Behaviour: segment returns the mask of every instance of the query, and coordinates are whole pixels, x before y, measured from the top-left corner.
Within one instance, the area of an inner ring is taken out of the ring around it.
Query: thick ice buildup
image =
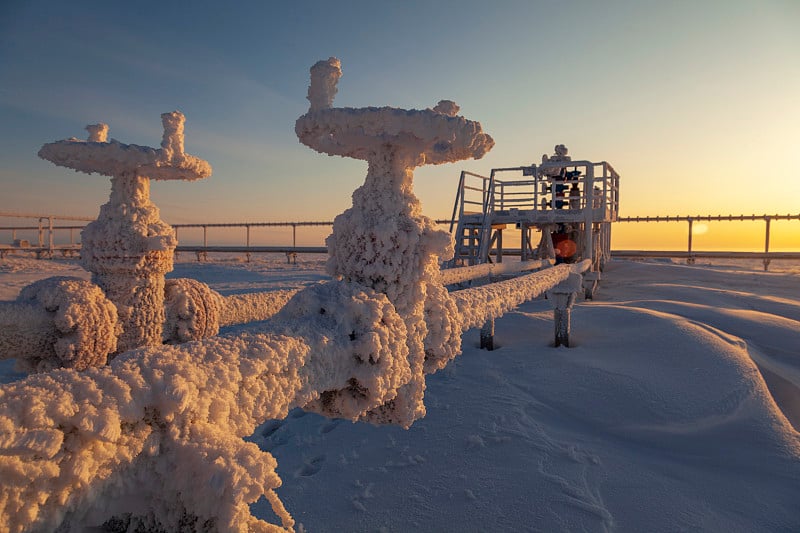
[[[441,280],[444,285],[449,285],[487,277],[514,274],[526,271],[539,269],[552,266],[553,261],[549,260],[536,260],[538,261],[526,260],[528,261],[493,263],[485,263],[469,266],[444,269],[440,272]]]
[[[449,233],[437,229],[432,220],[422,215],[421,205],[413,192],[413,168],[423,164],[441,164],[471,157],[480,158],[494,145],[491,137],[482,132],[480,124],[456,115],[459,106],[450,101],[441,101],[434,109],[406,110],[391,108],[331,108],[341,70],[339,62],[335,57],[312,67],[309,112],[297,119],[295,130],[301,142],[322,153],[367,160],[369,165],[365,183],[353,193],[353,206],[335,219],[332,235],[326,241],[330,256],[327,266],[330,275],[385,293],[405,322],[411,379],[391,402],[370,413],[367,419],[379,423],[395,423],[406,427],[424,414],[424,371],[440,368],[461,349],[457,310],[439,280],[439,259],[452,257],[453,247]]]
[[[567,163],[571,161],[571,158],[568,154],[568,148],[562,144],[554,146],[554,154],[548,157],[546,153],[542,155],[542,164],[553,163]],[[543,169],[543,175],[552,177],[561,175],[563,167],[550,167]]]
[[[165,113],[161,115],[162,119],[163,132],[161,146],[165,159],[172,162],[179,159],[183,161],[186,157],[184,150],[184,125],[185,119],[181,112],[175,111],[170,113]]]
[[[274,315],[283,308],[286,304],[299,290],[293,289],[254,293],[238,294],[226,296],[221,296],[220,327],[230,325],[266,320]]]
[[[181,278],[165,280],[165,318],[163,336],[164,343],[177,344],[214,336],[218,334],[221,327],[254,322],[263,321],[277,314],[294,295],[298,293],[298,289],[239,294],[224,296],[213,290],[205,284],[193,279]]]
[[[356,420],[366,415],[369,410],[394,397],[398,389],[411,378],[406,341],[406,325],[386,296],[358,284],[341,281],[335,281],[310,287],[298,293],[273,319],[275,324],[291,324],[292,333],[306,337],[320,331],[326,331],[333,335],[345,334],[350,342],[345,354],[330,349],[314,358],[315,373],[329,376],[336,383],[346,383],[345,387],[320,389],[319,397],[305,405],[304,409],[311,410],[329,417]],[[284,331],[276,327],[275,332]],[[351,363],[342,365],[343,360]]]
[[[128,353],[110,366],[79,373],[62,369],[0,388],[0,462],[2,531],[57,530],[82,531],[128,513],[165,531],[179,531],[182,523],[212,524],[219,531],[270,531],[250,516],[248,504],[271,492],[281,483],[274,471],[275,459],[239,438],[253,430],[254,406],[258,416],[281,416],[302,384],[298,371],[310,349],[302,343],[279,337],[253,336],[237,340],[207,340],[205,345],[182,345],[192,348]],[[280,506],[276,511],[286,527],[291,527],[291,519]],[[239,366],[253,373],[242,375]]]
[[[162,114],[163,135],[161,149],[122,144],[114,140],[106,141],[108,128],[105,124],[88,125],[89,141],[70,139],[44,145],[38,155],[56,164],[87,173],[97,172],[111,177],[112,187],[109,201],[102,206],[97,220],[87,225],[82,234],[81,258],[84,266],[93,274],[93,280],[116,306],[123,331],[118,341],[118,352],[148,345],[153,346],[161,344],[163,338],[164,308],[164,274],[172,270],[174,249],[177,243],[173,229],[161,220],[158,208],[150,201],[150,179],[169,180],[173,179],[194,180],[209,176],[212,170],[208,163],[184,152],[184,116],[178,111]]]
[[[99,142],[103,143],[108,142],[108,137],[109,125],[102,123],[98,123],[100,124],[87,125],[85,129],[89,132],[88,142]]]
[[[114,139],[108,140],[108,126],[104,124],[89,125],[86,129],[90,132],[86,141],[73,138],[46,144],[39,151],[38,156],[55,164],[89,174],[96,173],[112,177],[128,174],[135,174],[157,180],[180,180],[193,181],[210,176],[212,169],[208,162],[183,152],[184,140],[183,125],[185,121],[184,115],[178,111],[162,114],[162,124],[164,131],[161,150],[133,144],[124,144]]]
[[[341,75],[340,61],[333,57],[313,65],[308,95],[311,105],[308,113],[298,118],[295,129],[297,135],[302,143],[320,152],[370,161],[385,148],[404,152],[404,156],[412,159],[411,168],[424,164],[442,164],[470,158],[480,158],[493,147],[495,141],[487,134],[483,133],[480,123],[456,115],[459,109],[455,102],[443,99],[434,109],[418,110],[406,110],[388,107],[346,108],[331,108],[337,90],[336,85]]]
[[[423,369],[426,374],[435,372],[445,367],[454,357],[460,353],[462,328],[460,315],[456,303],[444,286],[431,281],[426,287],[426,296],[424,306],[424,318],[427,328],[427,333],[424,340],[424,364]]]
[[[272,334],[218,338],[174,348],[132,352],[117,359],[110,367],[80,375],[62,372],[0,388],[0,473],[5,481],[2,515],[10,517],[8,530],[21,532],[37,521],[44,529],[113,523],[173,530],[185,525],[241,531],[272,530],[271,526],[251,518],[247,505],[266,494],[287,528],[293,523],[272,490],[280,485],[273,457],[240,440],[265,419],[284,417],[293,406],[306,406],[332,416],[356,419],[393,398],[398,388],[409,379],[405,324],[385,295],[342,281],[309,288],[294,298],[271,324]],[[202,285],[183,280],[170,284],[169,304],[177,309],[204,291]],[[188,475],[173,476],[176,469]]]
[[[143,525],[153,530],[178,531],[184,526],[221,531],[276,531],[280,528],[251,517],[248,505],[265,495],[285,528],[291,529],[294,523],[273,491],[280,485],[273,456],[242,440],[265,420],[286,417],[290,408],[301,406],[354,420],[390,400],[409,378],[405,323],[385,295],[346,281],[316,285],[297,294],[277,317],[264,326],[268,333],[212,338],[180,345],[145,348],[118,356],[109,366],[79,372],[61,369],[0,387],[0,514],[3,518],[0,531],[78,531],[108,523],[132,528]]]
[[[460,107],[454,102],[450,100],[441,100],[433,109],[434,112],[442,114],[449,116],[456,116],[460,109]]]
[[[160,220],[159,209],[149,200],[149,181],[145,178],[128,175],[113,178],[110,201],[102,206],[97,220],[87,225],[82,233],[81,259],[83,266],[93,274],[92,279],[116,305],[123,331],[118,342],[120,352],[146,345],[159,345],[162,341],[162,331],[164,320],[164,275],[173,269],[173,252],[177,242],[172,227]]]
[[[0,359],[16,359],[21,371],[30,371],[36,364],[30,364],[25,360],[53,359],[53,344],[58,338],[58,333],[55,327],[52,314],[36,302],[12,302],[2,301],[0,305]]]
[[[296,121],[296,133],[302,142],[324,153],[367,160],[386,143],[403,142],[408,150],[408,155],[413,155],[413,168],[425,164],[444,164],[473,157],[480,158],[493,147],[494,142],[490,136],[482,132],[480,124],[458,116],[451,116],[431,110],[406,110],[388,107],[372,108],[333,108],[310,111]]]
[[[561,264],[554,267],[522,276],[509,280],[493,283],[479,287],[455,291],[451,293],[462,318],[460,328],[464,331],[474,327],[481,327],[488,319],[496,318],[513,309],[522,303],[543,294],[559,283],[571,277],[571,265]]]
[[[340,61],[336,57],[332,57],[327,60],[322,60],[318,62],[310,69],[311,75],[311,82],[308,91],[307,99],[309,100],[311,110],[326,109],[331,107],[337,91],[337,83],[342,74]]]
[[[182,116],[165,115],[162,148],[148,152],[151,163],[139,166],[137,150],[102,142],[103,133],[91,131],[94,141],[52,148],[58,154],[76,155],[78,169],[112,170],[112,195],[98,218],[84,233],[84,261],[116,306],[125,330],[121,349],[146,345],[117,357],[110,365],[80,373],[63,369],[0,387],[0,511],[6,531],[108,529],[274,531],[280,527],[252,518],[248,506],[263,496],[269,500],[284,529],[295,525],[273,491],[280,485],[273,456],[242,440],[265,420],[286,417],[290,408],[301,406],[331,416],[407,426],[424,414],[425,372],[439,369],[460,350],[461,314],[442,284],[437,264],[453,254],[451,238],[424,215],[413,191],[413,168],[426,162],[435,164],[482,156],[494,143],[475,122],[456,116],[457,105],[442,101],[435,110],[407,111],[389,108],[331,109],[339,65],[333,58],[315,70],[309,92],[312,109],[296,123],[299,139],[322,152],[366,159],[370,165],[364,185],[353,194],[353,206],[337,218],[330,238],[328,270],[338,279],[299,291],[260,333],[208,338],[174,346],[161,346],[165,291],[164,273],[171,267],[175,235],[158,218],[158,211],[149,201],[148,171],[166,179],[189,166],[182,147]],[[169,337],[195,338],[214,328],[214,314],[225,315],[228,305],[198,284],[176,282],[168,291]],[[120,154],[134,154],[133,161],[119,161]]]
[[[166,280],[164,304],[165,310],[165,318],[163,332],[164,343],[174,344],[215,336],[219,333],[221,311],[223,303],[220,295],[205,284],[196,280],[184,278]]]
[[[79,370],[105,365],[108,355],[116,350],[118,336],[121,330],[115,306],[96,285],[84,280],[73,278],[55,277],[36,282],[24,288],[16,301],[35,305],[45,309],[50,316],[53,326],[50,336],[43,340],[46,348],[36,355],[18,359],[18,364],[26,370],[41,372],[61,367]]]

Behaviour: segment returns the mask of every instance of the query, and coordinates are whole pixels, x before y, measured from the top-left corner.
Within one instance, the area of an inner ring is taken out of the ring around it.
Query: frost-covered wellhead
[[[116,306],[123,330],[116,346],[119,352],[142,346],[161,344],[164,318],[164,275],[173,268],[173,253],[177,242],[173,229],[160,219],[159,210],[149,199],[150,179],[195,181],[211,175],[211,167],[207,162],[184,152],[184,114],[175,111],[162,114],[164,133],[160,149],[121,143],[113,139],[108,140],[108,126],[101,124],[86,126],[90,137],[85,141],[73,138],[43,145],[38,155],[54,164],[90,174],[97,173],[111,177],[112,186],[109,201],[101,207],[98,218],[83,230],[81,256],[83,264],[93,275],[93,279]]]
[[[453,247],[450,234],[437,229],[434,222],[422,214],[421,204],[413,192],[413,169],[423,164],[440,164],[481,157],[493,147],[494,142],[478,123],[457,115],[459,108],[454,102],[444,100],[432,109],[408,110],[389,107],[332,108],[341,72],[340,60],[332,57],[313,66],[308,94],[311,109],[296,121],[296,133],[302,143],[321,153],[366,160],[369,165],[365,183],[353,193],[353,206],[335,219],[332,235],[326,240],[330,256],[327,265],[329,273],[346,281],[359,283],[386,294],[406,323],[412,378],[393,401],[371,413],[370,420],[408,426],[423,414],[424,373],[440,369],[460,351],[460,328],[457,323],[458,312],[439,279],[439,260],[452,257]]]

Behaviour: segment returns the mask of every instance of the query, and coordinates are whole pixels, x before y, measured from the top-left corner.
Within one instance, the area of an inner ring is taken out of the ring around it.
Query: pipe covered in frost
[[[544,293],[566,279],[572,271],[572,265],[562,264],[554,267],[508,280],[489,284],[479,287],[454,291],[450,293],[462,317],[461,326],[463,331],[476,327],[481,327],[489,319],[499,317],[523,303]]]
[[[441,280],[444,285],[450,285],[489,276],[498,276],[508,274],[512,274],[544,268],[552,265],[554,260],[545,260],[527,261],[496,263],[484,263],[472,266],[460,267],[441,270]]]
[[[398,389],[411,380],[405,324],[385,295],[352,283],[332,282],[304,289],[258,334],[217,337],[181,345],[143,348],[118,356],[110,365],[81,372],[61,369],[0,386],[0,515],[4,531],[52,530],[74,526],[101,526],[113,517],[131,513],[130,500],[145,501],[151,514],[143,517],[167,531],[176,530],[191,517],[199,527],[212,519],[219,530],[278,530],[250,515],[249,505],[265,495],[286,529],[294,523],[273,492],[280,484],[273,456],[243,439],[265,420],[286,417],[290,408],[299,406],[332,417],[356,420],[395,397]],[[175,472],[192,471],[192,476],[175,476]]]

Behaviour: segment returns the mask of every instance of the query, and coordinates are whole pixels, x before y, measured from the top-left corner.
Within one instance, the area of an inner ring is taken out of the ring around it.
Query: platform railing
[[[684,222],[688,224],[687,246],[686,250],[613,250],[611,256],[621,258],[649,257],[678,258],[684,258],[691,264],[698,258],[757,259],[762,259],[765,272],[771,261],[778,259],[800,259],[800,251],[770,252],[770,244],[772,221],[781,220],[787,221],[794,220],[800,221],[800,213],[796,214],[730,215],[644,216],[618,217],[617,221],[627,223],[657,223]],[[765,225],[764,242],[763,252],[737,251],[717,251],[697,250],[693,249],[694,222],[728,222],[741,221],[763,221]]]
[[[772,260],[800,259],[800,250],[775,252],[770,250],[773,221],[800,221],[799,214],[724,215],[632,216],[615,218],[618,223],[669,223],[682,222],[687,224],[687,248],[680,250],[612,250],[611,255],[618,258],[639,257],[660,257],[683,258],[690,262],[698,258],[760,259],[765,262],[765,271]],[[311,226],[332,226],[332,222],[326,221],[306,222],[286,222],[195,223],[174,225],[178,234],[182,228],[203,228],[203,243],[195,245],[179,245],[176,251],[204,254],[213,252],[230,253],[328,253],[325,246],[296,246],[296,232],[298,227]],[[29,215],[0,213],[0,217],[16,216],[36,219],[38,224],[34,226],[0,226],[0,257],[16,251],[42,253],[42,257],[48,257],[58,250],[75,252],[79,249],[78,235],[83,226],[77,225],[56,225],[49,221],[64,220],[91,221],[89,217],[72,217],[52,215]],[[763,221],[765,225],[763,251],[709,251],[696,249],[693,240],[694,224],[698,222],[733,222],[737,221]],[[292,227],[292,244],[273,246],[252,246],[249,229],[257,227]],[[616,212],[619,200],[618,175],[608,163],[600,163],[602,171],[595,180],[605,191],[601,198],[606,199],[603,208]],[[209,244],[209,230],[216,228],[241,228],[245,230],[244,243],[230,245]],[[38,244],[25,248],[13,246],[13,242],[22,231],[37,231]],[[506,188],[499,195],[499,205],[510,206],[508,194],[511,189],[508,183],[498,180]],[[69,233],[68,244],[51,244],[56,240],[55,235]],[[452,229],[458,220],[457,216],[452,219],[435,220],[437,224],[449,224]],[[515,256],[522,252],[517,249],[504,249],[504,255]],[[480,194],[481,203],[486,197],[486,189],[473,186]],[[488,182],[489,178],[469,173],[462,173],[479,178],[483,182]],[[458,215],[458,204],[453,207]]]
[[[451,218],[449,221],[450,227],[449,232],[453,232],[458,221],[466,214],[483,213],[489,197],[490,182],[491,178],[467,171],[462,171],[460,175]]]
[[[619,175],[608,162],[571,161],[567,163],[547,163],[538,165],[492,169],[494,179],[494,211],[527,210],[535,211],[571,209],[583,210],[590,205],[597,211],[595,219],[613,220],[617,216],[619,204]],[[581,169],[581,176],[575,180],[561,183],[558,179],[544,174],[547,169]],[[553,187],[558,185],[565,186],[580,182],[584,185],[582,190],[576,188],[572,193],[566,188],[560,193]],[[504,179],[500,176],[514,172],[523,179]]]
[[[56,226],[54,222],[58,220],[67,221],[81,221],[88,222],[95,219],[87,217],[80,217],[64,215],[6,212],[0,211],[0,218],[18,218],[38,221],[36,226],[10,226],[0,227],[0,231],[10,231],[10,244],[4,244],[0,240],[0,258],[4,256],[15,249],[25,250],[35,252],[38,257],[52,257],[55,251],[66,253],[77,251],[79,247],[75,240],[75,231],[84,228],[78,225],[62,226]],[[17,240],[18,232],[37,231],[37,243],[32,246],[29,241],[23,243],[22,239]],[[57,231],[62,232],[69,231],[69,244],[55,245]]]

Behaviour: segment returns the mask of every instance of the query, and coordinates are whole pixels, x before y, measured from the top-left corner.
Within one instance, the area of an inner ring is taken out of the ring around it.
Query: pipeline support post
[[[480,333],[480,348],[490,351],[494,351],[494,338],[495,322],[494,318],[488,318],[484,324],[481,328]]]
[[[770,232],[771,220],[770,216],[765,218],[766,225],[765,242],[765,246],[764,250],[765,254],[769,253],[770,239]],[[769,263],[770,265],[770,260],[767,256],[763,260],[764,272],[768,271]]]
[[[582,276],[577,273],[571,273],[567,279],[549,291],[550,298],[553,303],[554,309],[555,340],[554,343],[555,347],[562,346],[569,347],[569,338],[571,326],[571,310],[576,298],[577,294],[581,289],[582,285]]]
[[[582,284],[584,291],[584,298],[587,300],[592,300],[601,276],[599,271],[587,271],[583,276]]]

